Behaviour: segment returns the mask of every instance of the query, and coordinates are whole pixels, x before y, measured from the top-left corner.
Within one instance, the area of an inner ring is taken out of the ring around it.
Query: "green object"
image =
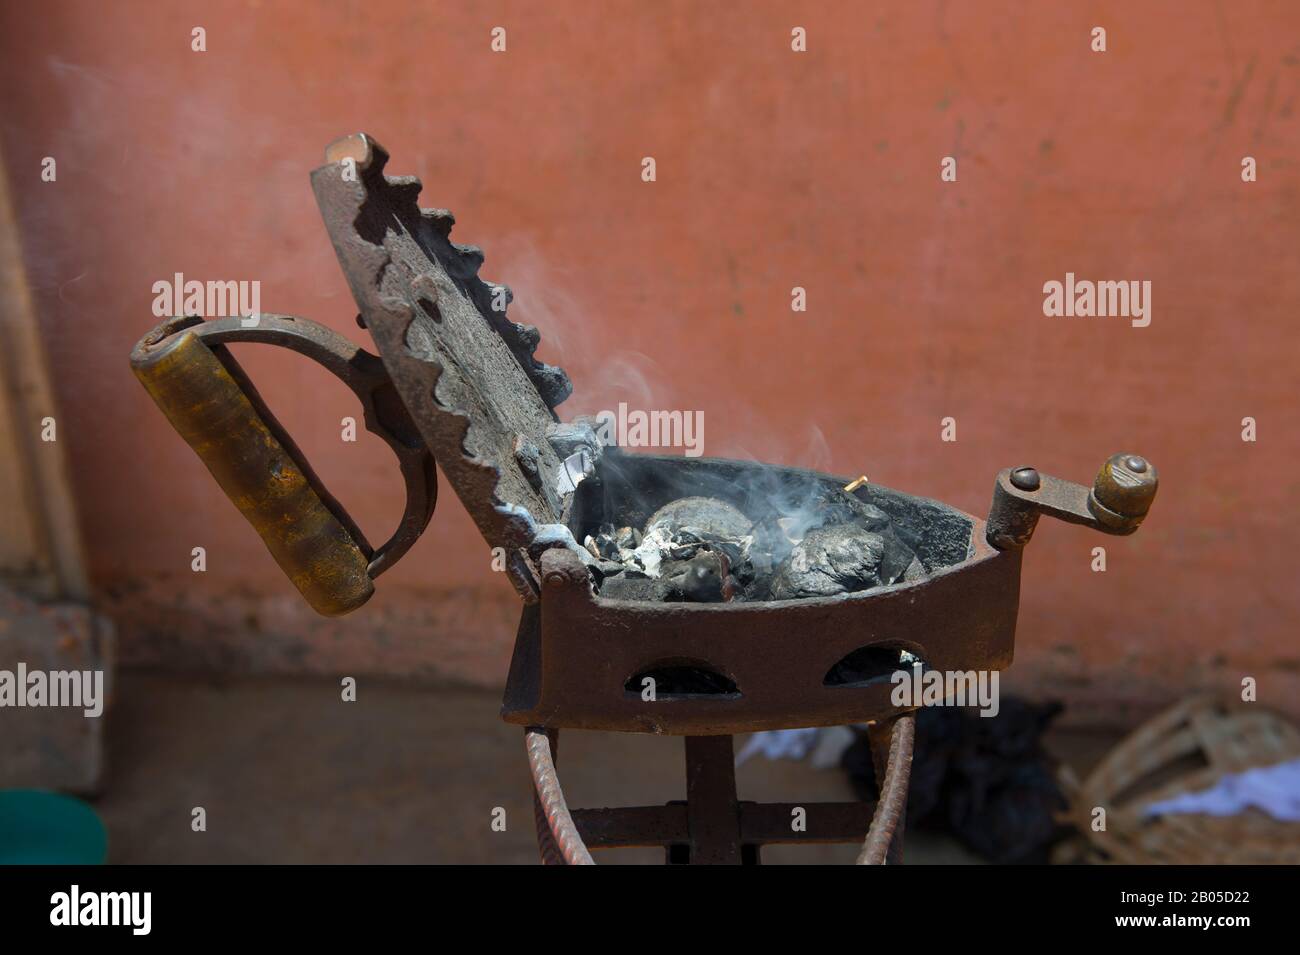
[[[98,815],[87,803],[69,796],[38,790],[1,790],[0,795],[0,864],[103,864],[107,853],[107,833]]]

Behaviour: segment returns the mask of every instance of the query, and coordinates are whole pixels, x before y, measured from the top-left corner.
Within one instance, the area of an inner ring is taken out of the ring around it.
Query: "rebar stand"
[[[867,835],[858,864],[902,863],[903,825],[914,723],[911,713],[870,726],[869,731],[882,797],[875,803],[760,803],[738,800],[732,736],[684,736],[687,798],[667,805],[568,810],[555,766],[559,730],[531,727],[526,730],[527,749],[535,786],[534,799],[539,847],[544,864],[593,864],[590,850],[626,847],[662,847],[668,864],[725,865],[760,864],[762,845],[855,842]]]

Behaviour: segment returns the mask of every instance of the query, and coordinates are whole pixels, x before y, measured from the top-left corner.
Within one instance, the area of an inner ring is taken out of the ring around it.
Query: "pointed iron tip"
[[[336,140],[325,148],[325,163],[337,163],[351,158],[359,169],[364,171],[370,168],[377,155],[387,157],[387,150],[372,137],[362,131]]]

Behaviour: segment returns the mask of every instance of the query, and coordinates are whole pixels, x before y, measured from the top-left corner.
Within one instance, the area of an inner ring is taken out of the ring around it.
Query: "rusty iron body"
[[[1112,534],[1131,534],[1145,517],[1158,484],[1155,468],[1135,454],[1113,455],[1089,489],[1021,466],[999,473],[987,522],[938,503],[856,480],[850,492],[913,530],[926,577],[830,598],[709,604],[616,600],[601,597],[574,541],[604,522],[639,526],[658,506],[700,494],[753,510],[746,487],[843,488],[844,479],[805,470],[746,462],[605,452],[588,478],[566,495],[549,480],[562,463],[547,437],[572,386],[563,371],[535,360],[538,330],[506,319],[510,290],[478,278],[482,251],[450,241],[451,213],[418,207],[419,180],[385,175],[386,151],[362,133],[333,143],[311,181],[333,246],[379,355],[370,355],[316,323],[284,316],[208,321],[181,317],[162,323],[137,344],[131,363],[146,388],[255,528],[298,589],[322,614],[345,613],[369,599],[372,579],[401,557],[427,525],[436,501],[435,458],[490,546],[506,550],[508,573],[524,603],[501,714],[525,728],[542,856],[548,863],[589,864],[591,847],[662,846],[669,862],[757,863],[764,843],[860,840],[869,829],[859,862],[901,862],[902,824],[914,726],[909,708],[889,699],[902,650],[933,671],[1002,670],[1013,658],[1022,553],[1043,513]],[[376,550],[323,486],[224,346],[242,340],[292,347],[328,367],[362,399],[368,427],[392,446],[407,484],[406,513],[390,541]],[[736,796],[731,737],[743,731],[867,722],[883,794],[879,803],[805,804],[806,829],[790,826],[794,804],[754,804]],[[685,736],[687,800],[659,806],[570,811],[560,789],[555,760],[560,727]],[[683,666],[719,677],[719,692],[642,695],[642,679]]]
[[[983,522],[940,504],[868,484],[854,493],[890,514],[909,517],[925,529],[920,549],[933,571],[919,581],[821,599],[703,604],[609,600],[593,593],[587,569],[573,552],[558,547],[541,554],[541,612],[525,616],[517,641],[502,714],[507,721],[524,724],[684,735],[731,734],[797,726],[841,725],[897,715],[890,701],[892,667],[852,685],[827,685],[833,665],[862,648],[906,650],[938,670],[994,670],[1011,663],[1019,593],[1020,552],[996,550],[984,540]],[[794,483],[843,485],[845,480],[802,470],[735,461],[629,455],[621,478],[637,486],[646,515],[666,501],[695,492],[731,499],[740,475],[753,470]],[[641,675],[678,664],[719,672],[736,688],[731,694],[641,697]],[[584,497],[596,504],[600,486],[590,479],[579,486],[570,523],[576,534],[610,516],[583,514]],[[636,522],[624,513],[614,523]],[[744,499],[730,500],[744,510]]]

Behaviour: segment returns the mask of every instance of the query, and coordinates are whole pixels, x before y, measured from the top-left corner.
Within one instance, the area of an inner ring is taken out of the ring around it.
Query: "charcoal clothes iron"
[[[132,367],[144,386],[262,538],[287,576],[318,612],[334,615],[355,610],[373,594],[373,579],[399,559],[428,525],[436,500],[435,459],[490,546],[506,554],[506,570],[524,604],[504,697],[503,719],[523,726],[535,785],[539,843],[545,862],[590,863],[589,848],[661,845],[672,863],[756,863],[762,844],[860,840],[868,832],[859,862],[899,861],[913,725],[908,708],[891,703],[891,676],[907,661],[941,671],[998,671],[1012,660],[1022,552],[1043,513],[1112,534],[1131,534],[1144,519],[1157,488],[1156,469],[1137,454],[1113,455],[1088,488],[1019,466],[999,473],[987,522],[937,502],[857,481],[850,492],[908,531],[925,576],[864,591],[793,600],[691,604],[612,599],[598,594],[590,554],[578,543],[602,524],[639,524],[653,511],[682,497],[707,496],[752,511],[756,485],[796,493],[845,488],[845,478],[751,462],[627,453],[582,442],[581,429],[560,424],[553,409],[572,391],[564,371],[537,361],[538,330],[508,320],[509,289],[480,279],[481,250],[451,242],[452,214],[418,207],[419,180],[385,175],[388,153],[362,133],[333,143],[311,181],[333,246],[379,356],[371,355],[310,320],[276,315],[166,321],[145,336],[132,353]],[[375,549],[314,473],[225,346],[238,341],[275,344],[306,354],[342,379],[361,399],[367,426],[393,448],[406,484],[406,512],[392,538]],[[737,800],[731,746],[736,732],[868,722],[883,790],[878,804],[754,804]],[[559,727],[686,736],[687,800],[663,806],[569,811],[559,786],[553,751]],[[706,675],[707,692],[643,692],[684,672]]]

